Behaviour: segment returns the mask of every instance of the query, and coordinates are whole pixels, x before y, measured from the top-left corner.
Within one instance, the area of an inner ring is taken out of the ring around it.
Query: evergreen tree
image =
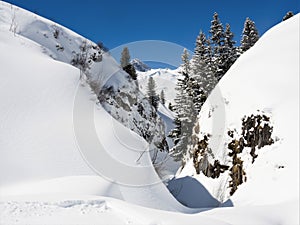
[[[150,77],[148,81],[147,90],[148,99],[151,105],[157,110],[159,101],[159,97],[156,93],[156,84],[154,79],[152,78],[154,77]]]
[[[193,57],[192,62],[192,67],[191,74],[189,79],[189,83],[190,91],[193,101],[195,109],[199,114],[200,110],[208,95],[214,87],[216,83],[216,80],[213,73],[215,71],[213,67],[212,61],[212,55],[210,46],[208,41],[204,33],[201,30],[197,38]]]
[[[121,58],[120,60],[122,69],[128,73],[134,81],[135,80],[137,79],[137,75],[136,71],[134,67],[130,62],[130,56],[129,49],[126,47],[124,47],[122,52],[121,54]]]
[[[174,145],[171,151],[171,155],[175,161],[181,161],[183,167],[190,156],[192,149],[190,146],[193,126],[196,120],[197,113],[194,107],[193,99],[192,99],[190,86],[189,83],[189,76],[187,72],[190,72],[190,68],[189,63],[187,51],[184,51],[182,57],[183,63],[182,67],[183,67],[182,77],[178,79],[176,87],[176,94],[174,110],[176,114],[176,116],[174,120],[175,128],[170,132],[169,137],[173,138]]]
[[[198,74],[202,69],[201,65],[200,67],[201,62],[203,62],[207,64],[207,66],[211,66],[211,55],[212,57],[211,49],[209,45],[209,41],[207,39],[205,35],[201,30],[199,34],[197,37],[195,46],[194,53],[192,61],[192,73],[194,74]]]
[[[228,24],[226,24],[225,35],[224,41],[224,45],[222,57],[222,61],[223,63],[220,67],[224,73],[225,74],[237,59],[238,57],[238,52],[236,47],[235,46],[236,43],[233,38],[234,38],[234,34],[231,32],[230,25]]]
[[[182,65],[183,69],[183,73],[188,74],[191,68],[189,57],[189,54],[186,48],[185,47],[183,53],[181,57],[183,63]]]
[[[135,80],[137,79],[137,74],[135,69],[133,65],[129,63],[128,65],[123,68],[123,70],[127,72],[131,77],[134,81]]]
[[[174,145],[171,151],[171,155],[175,161],[181,161],[183,166],[185,165],[186,161],[191,155],[191,149],[189,146],[190,142],[191,144],[192,129],[196,119],[196,112],[194,109],[194,105],[192,99],[190,95],[188,84],[188,75],[184,73],[184,77],[182,79],[178,79],[176,89],[177,92],[175,100],[175,104],[174,108],[175,110],[176,116],[174,120],[175,128],[170,132],[169,137],[173,138]]]
[[[183,106],[185,104],[187,95],[188,96],[190,96],[190,91],[188,81],[189,83],[189,78],[188,74],[184,73],[183,73],[182,77],[178,78],[177,81],[175,89],[176,93],[176,96],[174,100],[175,102],[175,104],[173,108],[175,111],[177,115],[182,114]]]
[[[128,47],[124,47],[121,54],[121,60],[120,58],[121,67],[123,68],[130,64],[130,56]]]
[[[240,46],[242,53],[248,50],[249,49],[258,41],[259,37],[258,31],[256,27],[254,22],[248,18],[246,18],[246,20],[244,24],[243,35],[242,34],[241,47]]]
[[[212,54],[213,55],[212,59],[212,63],[211,67],[215,76],[218,80],[222,78],[222,77],[225,73],[222,67],[223,63],[224,44],[225,40],[224,28],[219,18],[218,13],[215,12],[213,16],[213,20],[211,22],[210,32],[211,36]]]
[[[288,11],[290,12],[287,12],[285,16],[283,17],[283,21],[284,21],[294,16],[293,12],[292,11]]]
[[[160,96],[160,100],[163,106],[164,104],[165,106],[165,94],[163,90],[161,90]]]
[[[192,74],[189,80],[189,86],[191,95],[194,105],[195,111],[196,109],[197,115],[200,111],[202,106],[206,100],[208,96],[214,88],[218,82],[214,75],[214,73],[210,70],[208,65],[202,61],[200,61],[197,66],[199,69],[197,73],[198,74]]]
[[[213,20],[211,22],[210,32],[211,36],[212,43],[216,49],[218,47],[223,45],[224,39],[224,31],[223,26],[219,18],[219,17],[218,13],[215,12],[213,16]],[[216,50],[213,51],[217,52]]]

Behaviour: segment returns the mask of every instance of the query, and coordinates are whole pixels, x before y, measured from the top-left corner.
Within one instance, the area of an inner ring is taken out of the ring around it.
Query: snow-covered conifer
[[[160,96],[160,100],[163,105],[165,104],[165,95],[164,90],[161,90]]]
[[[244,25],[243,33],[241,43],[241,47],[240,47],[242,52],[244,52],[251,48],[258,40],[259,38],[258,30],[257,29],[254,22],[248,18],[246,18]]]
[[[148,99],[151,105],[157,110],[158,107],[159,97],[156,92],[156,84],[154,79],[152,78],[154,77],[150,77],[148,81],[147,90]]]

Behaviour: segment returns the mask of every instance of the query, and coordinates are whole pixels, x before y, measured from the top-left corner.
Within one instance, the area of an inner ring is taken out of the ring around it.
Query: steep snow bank
[[[128,187],[116,184],[119,180],[106,180],[99,175],[99,169],[84,160],[78,135],[82,135],[80,140],[89,140],[91,130],[81,130],[87,127],[74,127],[77,123],[86,124],[91,121],[93,126],[87,128],[95,128],[95,136],[111,157],[116,157],[116,162],[136,168],[134,175],[137,180],[151,178],[159,179],[152,165],[148,152],[141,155],[141,150],[147,150],[148,144],[140,137],[132,132],[116,121],[100,106],[96,105],[96,97],[87,85],[79,81],[79,70],[69,64],[73,49],[78,50],[84,38],[56,24],[61,36],[55,37],[50,29],[53,23],[31,13],[1,1],[0,6],[0,55],[1,65],[0,118],[1,122],[0,133],[1,138],[0,145],[1,152],[0,163],[1,197],[11,195],[49,193],[67,193],[69,188],[74,193],[94,194],[114,197],[145,206],[175,211],[184,209],[170,194],[165,186],[161,183],[144,187]],[[105,81],[118,72],[119,68],[113,59],[108,55],[104,55],[101,63],[95,63],[90,72],[97,75]],[[9,31],[11,19],[15,17],[19,30],[15,33]],[[54,43],[55,39],[60,44],[67,42],[63,52],[56,50]],[[94,143],[89,143],[88,148],[96,152],[99,146]],[[94,188],[88,187],[87,183],[99,188],[98,193]],[[101,158],[96,158],[101,170]],[[49,58],[49,51],[55,52],[55,57],[53,53]],[[122,82],[122,79],[116,79],[115,82]],[[114,171],[121,174],[125,171]],[[129,176],[125,174],[119,178]]]
[[[274,144],[257,150],[258,157],[252,165],[250,154],[250,148],[245,148],[243,152],[239,155],[244,162],[244,169],[246,173],[247,181],[241,185],[231,199],[235,205],[262,204],[270,204],[299,199],[299,18],[299,14],[292,18],[279,24],[266,33],[250,50],[243,54],[226,74],[212,93],[200,112],[200,139],[206,134],[212,134],[209,143],[215,157],[222,162],[231,165],[232,162],[228,156],[228,144],[231,140],[227,133],[228,129],[235,130],[234,134],[241,134],[242,117],[257,113],[269,115],[274,129],[272,137],[276,140]],[[223,197],[228,198],[229,180],[230,180],[227,172],[215,180],[206,177],[201,174],[196,177],[217,198]],[[184,169],[181,176],[194,174],[194,170],[192,166]]]

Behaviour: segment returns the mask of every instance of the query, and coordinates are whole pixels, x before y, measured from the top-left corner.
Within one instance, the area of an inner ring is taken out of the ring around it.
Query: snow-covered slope
[[[173,105],[174,104],[174,100],[176,96],[176,92],[175,89],[177,81],[178,76],[180,76],[180,68],[174,70],[168,69],[152,69],[145,72],[141,72],[137,71],[138,75],[139,88],[145,95],[147,92],[147,85],[149,77],[153,77],[156,83],[157,87],[157,93],[160,94],[162,90],[165,92],[166,103],[167,107],[170,101]]]
[[[75,175],[75,174],[84,175],[91,174],[89,169],[83,161],[78,151],[74,151],[76,148],[72,125],[72,114],[73,100],[78,83],[78,71],[71,66],[57,62],[42,54],[38,45],[22,37],[14,37],[12,33],[4,32],[1,30],[1,94],[1,108],[0,112],[1,116],[1,161],[0,165],[1,169],[1,184],[3,185],[43,178],[53,178],[58,176]],[[72,163],[66,167],[65,165],[70,159]],[[60,154],[63,148],[65,154]]]
[[[86,83],[79,84],[79,70],[69,64],[73,51],[79,48],[84,38],[56,24],[56,28],[60,30],[61,39],[54,37],[51,28],[52,22],[14,6],[1,2],[0,6],[1,88],[0,103],[1,127],[0,131],[1,141],[0,177],[1,183],[1,197],[12,194],[32,194],[60,192],[64,193],[69,192],[110,196],[145,206],[170,210],[183,209],[169,193],[165,186],[161,183],[147,188],[139,187],[134,188],[118,185],[111,181],[97,176],[97,172],[90,168],[88,164],[81,155],[82,149],[78,135],[82,134],[84,140],[90,137],[88,130],[81,130],[74,126],[76,120],[86,125],[91,119],[95,124],[98,139],[111,156],[117,155],[122,163],[137,167],[135,175],[137,179],[147,177],[158,177],[152,165],[149,154],[141,154],[141,151],[134,151],[120,139],[126,137],[127,144],[131,142],[136,149],[145,150],[148,146],[142,138],[133,133],[116,121],[100,106],[96,105],[97,99]],[[97,68],[100,78],[104,81],[113,74],[124,76],[123,72],[109,55],[103,55],[103,60],[93,65],[93,74],[97,74]],[[15,18],[18,29],[16,33],[10,31],[10,18]],[[62,45],[67,40],[69,44],[64,46],[64,52],[56,51],[54,43]],[[76,119],[76,108],[83,110]],[[89,148],[98,148],[94,143],[90,143]],[[82,176],[94,176],[90,178],[82,178]],[[150,197],[144,202],[144,196]],[[165,198],[169,198],[172,203],[168,202]],[[86,185],[83,179],[88,179]],[[63,182],[65,188],[60,188]],[[94,187],[87,185],[92,183]],[[155,197],[155,191],[159,196]],[[81,99],[78,103],[77,99]]]
[[[143,137],[151,145],[152,153],[161,150],[165,150],[169,147],[161,144],[165,136],[164,126],[159,117],[155,118],[151,118],[151,106],[137,90],[136,84],[128,79],[128,75],[123,71],[115,60],[111,57],[109,53],[102,51],[96,44],[77,34],[49,20],[40,17],[29,12],[5,3],[3,3],[4,8],[2,9],[1,20],[1,25],[3,29],[12,33],[28,38],[38,44],[41,51],[55,60],[69,64],[79,55],[91,62],[85,71],[86,79],[90,83],[97,87],[94,90],[99,97],[100,101],[104,108],[116,119],[124,125]],[[139,114],[137,109],[140,102],[143,108],[145,109],[142,115]],[[105,87],[99,95],[102,86]],[[85,52],[81,49],[85,47]],[[159,144],[163,147],[158,148]],[[105,91],[109,88],[109,92]],[[80,68],[82,66],[76,65]]]
[[[158,178],[147,153],[142,155],[137,150],[144,149],[147,144],[143,139],[112,118],[102,107],[96,104],[97,98],[85,82],[79,82],[79,70],[69,64],[72,57],[68,54],[78,50],[84,38],[58,25],[62,39],[54,37],[51,27],[54,23],[4,2],[0,2],[0,134],[0,224],[7,224],[125,224],[236,224],[259,224],[295,224],[296,218],[293,210],[297,210],[297,202],[285,202],[267,206],[251,206],[209,209],[188,209],[177,202],[162,183],[140,187],[121,185],[117,181],[103,178],[95,168],[104,166],[106,162],[92,165],[98,160],[84,161],[88,156],[82,153],[84,143],[86,148],[94,150],[98,154],[102,153],[97,145],[90,141],[93,134],[110,154],[123,164],[130,165],[136,168],[134,175],[120,170],[115,173],[123,178],[127,176],[135,182],[149,178]],[[123,75],[115,61],[108,55],[103,55],[103,60],[92,65],[91,71],[104,82],[114,74]],[[10,31],[12,21],[17,21],[16,34]],[[58,43],[61,47],[65,40],[69,43],[64,45],[64,51],[55,49]],[[90,126],[77,126],[92,123],[96,133],[91,133]],[[119,86],[120,79],[115,79],[115,86]],[[291,211],[282,211],[283,206]],[[111,166],[111,171],[115,171],[115,167]]]
[[[165,96],[165,103],[164,105],[160,103],[158,109],[158,114],[164,122],[165,128],[165,133],[167,136],[174,127],[174,122],[175,113],[169,109],[169,103],[174,105],[174,101],[176,96],[176,91],[175,89],[178,77],[182,76],[180,75],[181,67],[173,70],[167,68],[163,69],[151,69],[143,72],[141,71],[137,71],[138,76],[137,77],[138,81],[139,89],[146,97],[147,95],[147,86],[149,78],[152,76],[156,84],[156,92],[159,96],[163,89]],[[162,153],[159,152],[157,162],[164,162],[159,164],[164,167],[162,172],[166,177],[170,177],[174,176],[180,165],[180,163],[174,161],[172,157],[168,154]],[[173,147],[173,141],[170,137],[166,137],[167,142],[170,149]]]
[[[242,118],[254,114],[264,114],[270,117],[273,128],[272,138],[276,141],[273,145],[264,147],[256,151],[258,156],[252,165],[250,153],[250,148],[246,147],[239,155],[244,162],[244,169],[246,173],[247,181],[240,185],[234,195],[230,198],[234,205],[263,205],[284,203],[290,201],[299,201],[299,59],[299,14],[292,18],[279,24],[266,33],[252,48],[242,55],[227,73],[212,93],[200,112],[200,139],[206,134],[212,134],[209,141],[209,146],[212,150],[215,158],[230,166],[232,162],[228,156],[228,144],[231,139],[226,132],[231,129],[236,135],[241,134]],[[214,197],[225,200],[229,197],[229,176],[227,171],[217,179],[207,178],[201,173],[195,177],[205,186]],[[188,166],[183,170],[180,176],[196,174],[191,161]]]
[[[134,60],[133,58],[130,62],[134,67],[136,71],[141,72],[145,72],[151,69],[148,65],[144,63],[140,60],[136,58]]]

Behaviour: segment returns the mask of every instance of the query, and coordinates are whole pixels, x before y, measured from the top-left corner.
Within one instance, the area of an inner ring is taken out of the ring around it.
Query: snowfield
[[[188,208],[177,201],[162,182],[151,185],[142,186],[121,184],[116,178],[127,178],[137,182],[149,179],[159,179],[147,151],[141,155],[141,149],[147,149],[147,143],[140,137],[112,118],[97,102],[96,97],[85,82],[79,80],[79,70],[70,64],[74,51],[78,51],[80,44],[86,39],[63,27],[20,8],[1,1],[0,6],[0,152],[0,224],[41,224],[45,225],[64,224],[203,224],[221,225],[230,224],[298,224],[299,211],[299,128],[299,15],[280,24],[268,32],[251,50],[241,57],[220,83],[220,90],[229,102],[226,119],[230,126],[236,125],[244,114],[251,113],[253,109],[268,110],[274,122],[274,133],[280,139],[274,148],[263,150],[251,170],[251,179],[232,197],[233,207],[211,207],[208,202],[200,208]],[[105,53],[102,61],[91,68],[104,82],[113,74],[124,75],[113,58]],[[92,159],[83,153],[82,144],[96,156],[110,155],[119,163],[136,169],[133,175],[124,170],[115,171],[115,164],[110,167],[116,177],[106,177],[103,158]],[[205,193],[215,197],[204,181]],[[92,141],[95,136],[106,152]],[[94,133],[85,125],[93,122]],[[187,168],[183,173],[191,176],[192,170]],[[59,30],[59,38],[54,38],[54,30]],[[275,165],[285,165],[283,170],[276,169]],[[204,121],[207,111],[203,110],[201,117]],[[169,114],[162,107],[161,114]],[[252,84],[257,86],[246,91]],[[209,123],[202,128],[209,129]],[[273,46],[280,46],[280,51]]]
[[[140,90],[145,94],[147,93],[147,86],[149,77],[153,77],[155,81],[157,86],[156,90],[159,95],[163,89],[165,94],[166,104],[164,105],[168,106],[170,102],[171,103],[174,104],[174,100],[176,96],[176,92],[175,89],[178,77],[181,76],[180,72],[181,68],[179,67],[179,68],[174,70],[168,69],[153,69],[143,72],[137,71],[138,75],[138,79],[139,85]]]

